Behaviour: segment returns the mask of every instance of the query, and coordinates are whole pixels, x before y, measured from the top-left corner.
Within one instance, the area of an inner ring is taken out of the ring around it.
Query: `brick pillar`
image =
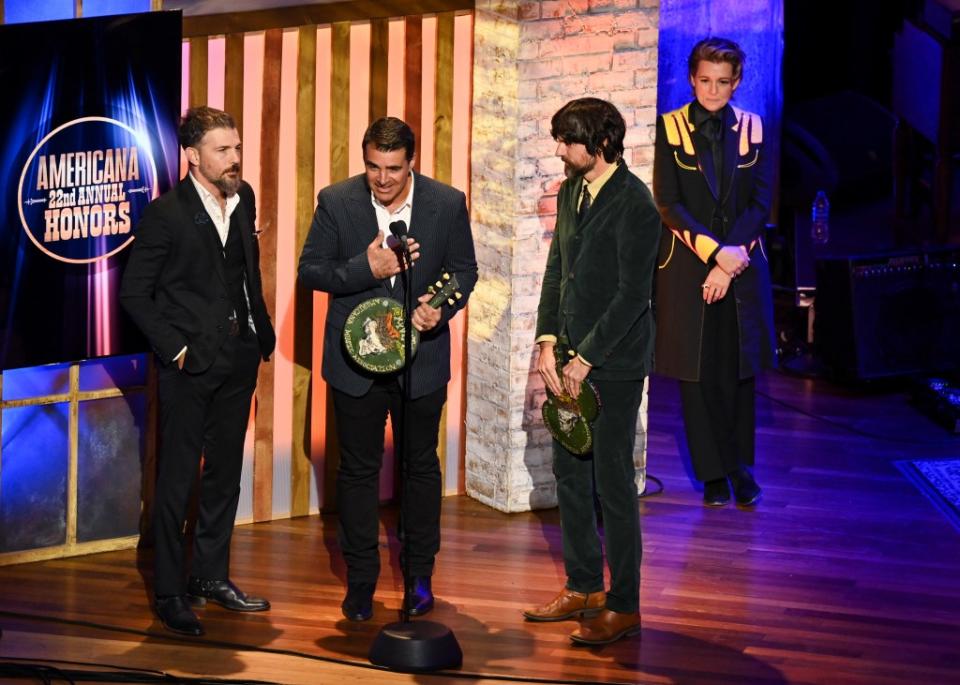
[[[564,0],[514,1],[476,0],[475,19],[471,213],[481,279],[471,299],[468,346],[466,441],[466,487],[469,495],[499,510],[513,512],[556,506],[550,437],[539,414],[545,391],[535,371],[534,334],[542,274],[555,222],[556,194],[563,177],[563,164],[555,155],[556,145],[549,133],[551,116],[568,100],[589,95],[613,101],[627,122],[625,162],[647,183],[651,181],[656,101],[658,0]],[[646,399],[639,420],[636,459],[641,490],[645,468]]]

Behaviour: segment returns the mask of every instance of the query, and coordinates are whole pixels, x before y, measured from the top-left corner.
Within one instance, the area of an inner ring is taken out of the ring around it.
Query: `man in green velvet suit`
[[[603,406],[593,425],[592,453],[575,456],[555,440],[553,450],[567,582],[556,597],[547,604],[523,612],[529,621],[554,621],[583,617],[580,628],[570,635],[574,643],[603,645],[640,631],[639,596],[641,541],[633,451],[644,380],[651,368],[654,328],[651,305],[653,275],[661,222],[649,190],[622,162],[625,120],[611,103],[591,97],[570,101],[553,116],[551,130],[568,175],[558,193],[557,222],[544,274],[536,331],[539,354],[538,369],[548,389],[559,396],[566,388],[576,395],[584,379],[589,379],[597,389]],[[604,592],[603,554],[594,505],[594,490],[600,501],[611,584],[608,594]],[[566,362],[558,372],[557,360]]]

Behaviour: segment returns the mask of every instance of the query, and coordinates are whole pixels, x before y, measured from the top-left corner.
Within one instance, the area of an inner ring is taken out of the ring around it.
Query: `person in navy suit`
[[[268,359],[275,346],[275,334],[262,294],[254,192],[240,177],[241,142],[232,116],[207,106],[188,110],[177,132],[190,170],[177,186],[148,205],[136,229],[132,251],[121,282],[120,303],[145,336],[159,361],[160,442],[154,510],[155,556],[154,590],[158,615],[165,628],[181,634],[200,635],[204,631],[191,606],[203,606],[208,600],[235,611],[263,611],[270,607],[265,599],[247,596],[229,578],[230,545],[239,496],[245,434],[260,361]],[[185,577],[183,527],[201,456],[203,462],[190,578]]]
[[[342,341],[346,318],[359,303],[381,295],[404,301],[405,286],[420,303],[412,313],[412,324],[420,333],[420,342],[411,367],[409,414],[401,527],[405,542],[405,607],[411,615],[423,615],[433,608],[431,578],[440,544],[441,477],[437,452],[439,427],[450,374],[450,319],[465,305],[477,279],[477,267],[464,193],[415,172],[415,138],[409,126],[398,118],[384,117],[372,123],[364,134],[362,144],[365,172],[320,191],[313,221],[300,258],[299,279],[305,286],[331,294],[324,332],[322,376],[331,387],[341,459],[337,475],[340,547],[347,566],[347,592],[341,608],[349,620],[362,621],[372,617],[372,600],[380,569],[378,534],[379,474],[382,462],[386,418],[390,414],[396,443],[403,410],[402,371],[388,374],[369,373],[351,360]],[[457,277],[462,295],[453,307],[429,307],[427,288],[444,271]],[[409,262],[392,246],[390,225],[401,221],[408,229]]]
[[[656,289],[657,329],[655,359],[656,372],[679,380],[685,430],[696,478],[703,483],[703,502],[709,506],[722,506],[731,500],[730,485],[738,505],[751,506],[758,502],[762,492],[754,477],[754,376],[771,363],[773,348],[772,295],[763,235],[771,203],[770,169],[761,117],[733,106],[730,102],[742,78],[745,55],[735,42],[721,38],[707,38],[694,46],[687,63],[695,100],[657,118],[653,192],[664,225],[659,254]]]

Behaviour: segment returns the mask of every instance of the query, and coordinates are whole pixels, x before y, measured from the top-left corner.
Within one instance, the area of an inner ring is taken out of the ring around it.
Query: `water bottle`
[[[820,189],[817,193],[812,205],[811,214],[811,236],[812,242],[816,245],[825,245],[829,240],[829,214],[830,204],[825,192]]]

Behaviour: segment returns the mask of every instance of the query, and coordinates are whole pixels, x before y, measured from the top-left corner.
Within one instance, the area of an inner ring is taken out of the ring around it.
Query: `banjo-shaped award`
[[[574,398],[569,394],[556,395],[546,387],[547,398],[542,405],[542,415],[546,426],[551,434],[565,449],[574,454],[581,455],[589,453],[592,449],[592,435],[591,424],[598,416],[601,406],[599,395],[594,385],[588,380],[584,379],[581,383],[579,394]],[[559,375],[563,366],[558,363],[557,370]]]
[[[398,371],[404,367],[404,307],[398,300],[386,297],[376,297],[361,302],[347,317],[343,331],[343,339],[348,356],[363,369],[373,373],[384,374]],[[462,297],[455,275],[445,273],[427,290],[434,296],[426,303],[437,309],[445,302],[452,304]],[[415,356],[419,343],[419,333],[414,327],[411,331],[411,356]]]

